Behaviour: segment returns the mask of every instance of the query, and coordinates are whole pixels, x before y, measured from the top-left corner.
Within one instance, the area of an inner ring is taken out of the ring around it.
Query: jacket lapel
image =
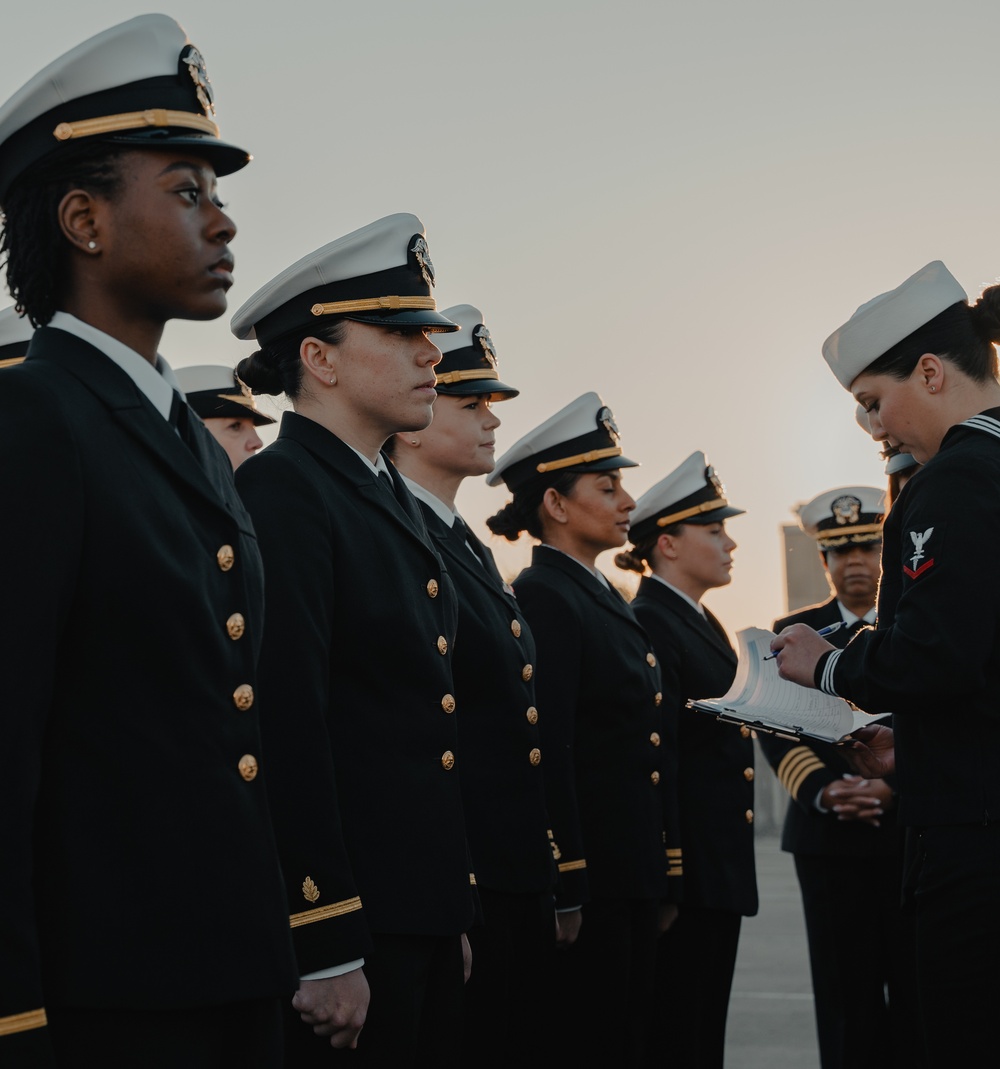
[[[542,565],[555,568],[568,576],[590,595],[599,605],[626,620],[639,630],[643,630],[627,602],[616,590],[610,589],[583,566],[560,551],[547,546],[534,546],[531,565]]]
[[[282,418],[279,437],[292,439],[304,447],[341,478],[353,485],[359,495],[434,554],[418,504],[398,474],[393,474],[395,495],[382,485],[356,452],[334,434],[308,418],[293,412],[286,412]]]
[[[482,546],[485,556],[481,558],[482,563],[477,563],[465,542],[464,535],[458,527],[448,527],[424,502],[418,502],[428,531],[449,565],[453,564],[480,584],[494,596],[506,600],[508,596],[503,589],[503,581],[488,549]]]
[[[212,454],[218,447],[198,417],[191,420],[193,449],[183,442],[171,424],[161,416],[125,372],[97,348],[65,331],[42,327],[33,335],[28,360],[40,359],[53,363],[77,380],[106,406],[114,420],[151,454],[166,470],[216,507],[230,513],[222,480],[232,478],[224,465],[213,463]]]
[[[648,576],[643,578],[640,587],[640,593],[658,602],[674,614],[685,627],[734,667],[737,662],[737,657],[722,626],[716,618],[707,610],[705,618],[681,597],[661,582]]]

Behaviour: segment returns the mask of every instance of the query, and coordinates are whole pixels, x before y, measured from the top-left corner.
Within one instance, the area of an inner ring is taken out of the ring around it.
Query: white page
[[[772,730],[836,741],[860,727],[875,722],[874,718],[853,708],[846,700],[783,679],[779,676],[776,659],[767,659],[774,633],[760,628],[747,628],[737,633],[738,645],[738,670],[733,684],[722,698],[692,700],[691,707],[721,714]]]

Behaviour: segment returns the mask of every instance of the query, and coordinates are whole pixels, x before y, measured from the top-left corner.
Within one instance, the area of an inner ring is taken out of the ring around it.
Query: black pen
[[[825,637],[834,633],[845,625],[844,621],[841,621],[834,624],[819,629],[816,633],[818,636]],[[775,658],[778,654],[774,653],[770,653],[763,658],[764,661]]]

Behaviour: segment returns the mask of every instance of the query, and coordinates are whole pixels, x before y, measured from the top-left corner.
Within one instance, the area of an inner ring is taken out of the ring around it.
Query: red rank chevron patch
[[[935,562],[933,558],[927,561],[926,561],[918,568],[914,570],[903,564],[903,569],[904,573],[914,580],[933,566]]]

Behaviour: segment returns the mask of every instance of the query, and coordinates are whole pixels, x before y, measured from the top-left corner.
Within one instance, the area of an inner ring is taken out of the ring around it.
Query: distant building
[[[784,562],[786,612],[790,613],[803,607],[825,601],[830,597],[831,593],[817,548],[815,540],[805,533],[798,524],[783,524],[780,529]]]

